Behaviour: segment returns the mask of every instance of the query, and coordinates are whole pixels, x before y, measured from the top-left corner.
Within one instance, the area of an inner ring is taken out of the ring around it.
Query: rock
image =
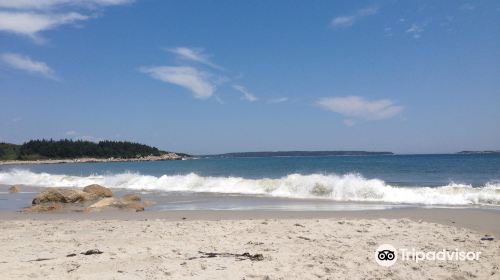
[[[84,192],[93,194],[99,197],[111,197],[113,196],[112,191],[108,188],[96,184],[92,184],[92,185],[87,186],[84,188],[83,189]]]
[[[141,197],[137,196],[139,195],[133,194],[127,194],[123,196],[122,195],[121,201],[126,202],[134,202],[141,201]]]
[[[140,203],[133,201],[129,202],[115,199],[116,198],[104,198],[91,205],[86,209],[91,210],[100,210],[104,208],[111,207],[122,209],[132,210],[136,212],[144,211],[145,205],[145,204]]]
[[[113,206],[117,206],[120,202],[114,198],[104,198],[89,206],[88,205],[88,209],[101,209],[107,207]]]
[[[20,192],[20,187],[16,185],[12,186],[8,189],[9,193],[16,193]]]
[[[136,212],[140,212],[144,211],[145,205],[140,203],[134,202],[130,202],[132,203],[121,204],[123,205],[119,208],[123,208],[128,210],[132,210]]]
[[[75,189],[54,188],[50,188],[43,191],[38,194],[32,201],[32,205],[36,205],[44,203],[73,203],[89,201],[97,199],[96,195],[79,190]]]
[[[59,210],[63,208],[63,205],[59,203],[49,203],[47,204],[40,204],[34,205],[30,207],[23,210],[24,213],[39,213],[52,211],[57,210]]]

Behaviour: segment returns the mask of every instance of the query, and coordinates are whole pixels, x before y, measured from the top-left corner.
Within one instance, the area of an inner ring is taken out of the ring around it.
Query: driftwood
[[[193,257],[188,259],[191,260],[201,258],[205,258],[226,257],[234,257],[238,260],[240,261],[245,260],[258,261],[262,261],[264,258],[262,254],[251,254],[247,252],[241,254],[229,253],[206,252],[205,252],[199,251],[197,252],[202,255],[199,257]]]
[[[102,254],[103,252],[97,249],[91,249],[93,250],[88,250],[84,252],[80,253],[83,255],[87,255]]]

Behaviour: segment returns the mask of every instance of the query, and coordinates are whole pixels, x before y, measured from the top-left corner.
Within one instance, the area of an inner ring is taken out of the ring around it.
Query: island
[[[133,161],[149,161],[172,160],[179,160],[191,158],[189,154],[162,151],[157,148],[142,144],[124,141],[107,141],[93,142],[89,141],[64,139],[60,140],[43,140],[31,140],[20,145],[7,143],[0,143],[0,164],[62,163],[77,162],[110,162]]]
[[[500,150],[492,151],[494,150],[488,150],[486,151],[462,151],[457,153],[457,154],[464,155],[470,155],[487,154],[500,155]]]
[[[209,157],[289,157],[312,156],[316,157],[327,156],[363,156],[386,155],[393,155],[393,152],[379,152],[357,151],[275,151],[271,152],[247,152],[229,153],[214,155],[206,156]]]

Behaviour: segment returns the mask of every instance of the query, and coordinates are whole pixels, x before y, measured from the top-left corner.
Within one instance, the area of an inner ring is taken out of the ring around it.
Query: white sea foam
[[[357,201],[418,204],[431,205],[500,205],[500,183],[488,183],[480,187],[454,183],[438,187],[414,187],[392,186],[379,179],[367,179],[358,174],[333,175],[313,174],[309,175],[291,174],[281,178],[273,179],[268,178],[258,179],[249,179],[238,177],[218,177],[202,176],[192,173],[185,175],[164,175],[159,177],[134,173],[128,173],[88,176],[74,176],[43,173],[36,173],[25,170],[14,169],[14,170],[0,172],[0,184],[19,184],[48,187],[83,187],[90,184],[100,184],[112,188],[118,188],[140,190],[175,191],[206,192],[236,194],[248,194],[295,198],[319,198],[337,201]]]

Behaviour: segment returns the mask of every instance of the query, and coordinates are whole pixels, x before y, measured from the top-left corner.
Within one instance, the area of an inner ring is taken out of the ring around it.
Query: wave
[[[80,176],[60,175],[45,173],[36,173],[26,170],[13,169],[9,171],[0,172],[0,184],[10,185],[17,184],[45,187],[75,187],[79,188],[92,184],[98,184],[112,188],[117,188],[139,190],[204,192],[218,193],[260,195],[290,198],[318,198],[336,201],[345,201],[399,203],[433,205],[500,205],[500,183],[491,182],[479,187],[473,187],[469,185],[452,183],[444,186],[434,187],[410,187],[392,186],[379,179],[367,179],[358,174],[335,175],[315,174],[308,175],[292,174],[279,178],[248,179],[240,177],[220,177],[200,176],[194,173],[183,175],[164,175],[159,177],[134,173],[125,173],[105,175]]]

